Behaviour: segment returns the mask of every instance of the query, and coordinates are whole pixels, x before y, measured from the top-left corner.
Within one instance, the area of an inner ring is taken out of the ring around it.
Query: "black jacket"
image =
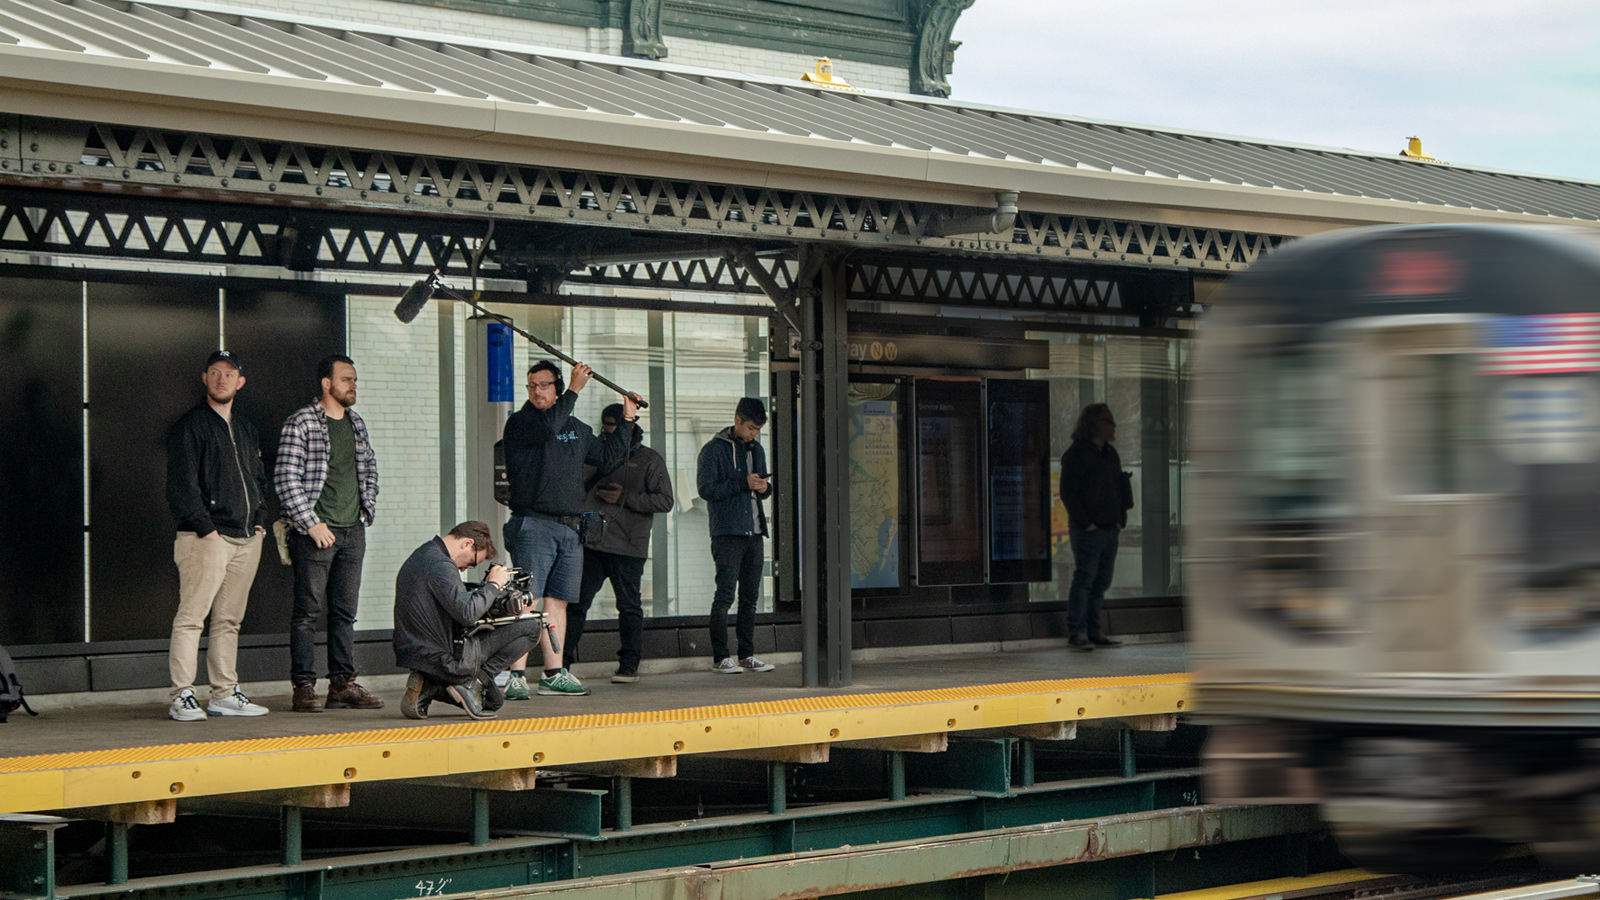
[[[607,474],[598,472],[590,479],[589,508],[604,514],[607,524],[602,541],[593,549],[618,555],[641,558],[648,558],[654,514],[670,512],[674,504],[673,487],[663,458],[654,450],[642,444],[642,432],[635,428],[635,446],[625,462]],[[595,494],[605,485],[620,485],[621,495],[617,503],[607,503]]]
[[[758,494],[749,489],[745,476],[752,473],[763,475],[769,474],[763,447],[756,440],[748,443],[737,440],[731,426],[722,430],[701,449],[697,464],[697,485],[699,496],[708,502],[709,528],[711,536],[727,536],[764,535],[768,533],[766,516],[760,501],[770,497],[772,490],[770,483],[766,492]]]
[[[460,661],[455,658],[454,640],[460,632],[483,617],[500,597],[502,590],[487,582],[469,588],[463,581],[441,538],[435,537],[412,553],[399,569],[396,580],[392,641],[397,665],[408,670],[419,671],[445,680],[475,673],[461,671]]]
[[[612,434],[596,436],[590,427],[572,415],[578,394],[568,390],[549,410],[539,411],[529,402],[508,418],[503,435],[505,457],[510,489],[510,507],[514,516],[535,513],[557,516],[577,515],[585,510],[585,464],[592,466],[598,471],[609,471],[625,461],[637,426],[623,421]]]
[[[168,432],[167,500],[178,531],[193,532],[202,538],[214,531],[237,538],[250,537],[256,527],[265,527],[269,522],[265,499],[273,493],[261,456],[257,431],[247,419],[235,413],[230,424],[203,401],[179,419]]]
[[[1127,491],[1119,455],[1114,446],[1108,444],[1098,449],[1091,441],[1075,440],[1063,455],[1061,466],[1061,498],[1068,514],[1069,528],[1085,528],[1091,525],[1101,528],[1121,528],[1126,526],[1126,511],[1132,507],[1131,492]]]

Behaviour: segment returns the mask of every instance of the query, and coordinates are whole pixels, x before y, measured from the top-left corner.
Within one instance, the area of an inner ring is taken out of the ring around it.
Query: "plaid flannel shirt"
[[[281,431],[273,482],[284,515],[300,533],[305,533],[321,521],[314,511],[328,475],[329,443],[326,414],[319,403],[315,402],[298,410],[286,420]],[[360,489],[361,523],[370,526],[375,517],[378,482],[376,459],[364,421],[354,410],[347,410],[355,437],[356,474]]]

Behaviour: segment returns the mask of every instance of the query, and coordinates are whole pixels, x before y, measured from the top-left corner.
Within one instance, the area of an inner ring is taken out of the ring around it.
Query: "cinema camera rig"
[[[505,589],[480,619],[471,626],[465,628],[457,640],[458,650],[467,638],[488,632],[510,623],[527,620],[537,621],[546,632],[552,649],[559,654],[561,646],[560,638],[542,609],[524,611],[526,607],[531,607],[535,600],[531,586],[531,573],[512,567]]]

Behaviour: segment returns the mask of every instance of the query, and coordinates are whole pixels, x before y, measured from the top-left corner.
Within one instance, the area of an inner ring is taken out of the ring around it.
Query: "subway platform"
[[[258,697],[275,711],[266,717],[177,724],[157,706],[85,705],[12,720],[0,733],[0,894],[8,897],[165,896],[199,893],[270,897],[419,895],[608,879],[646,870],[801,853],[837,854],[855,847],[995,831],[991,838],[1053,848],[1027,869],[1097,860],[1112,893],[1205,885],[1204,867],[1184,864],[1182,877],[1158,875],[1162,850],[1288,841],[1289,875],[1304,868],[1316,824],[1298,811],[1207,807],[1199,803],[1196,729],[1179,726],[1190,701],[1183,644],[1145,644],[1076,655],[1063,649],[861,663],[849,692],[802,688],[793,666],[765,675],[694,672],[651,676],[632,686],[592,680],[592,696],[509,703],[497,720],[475,721],[439,703],[425,722],[401,719],[393,690],[384,710],[293,714],[286,695]],[[1237,880],[1238,865],[1220,864],[1213,877]],[[1053,824],[1067,829],[1055,837],[1023,833]],[[871,888],[844,875],[839,889]]]

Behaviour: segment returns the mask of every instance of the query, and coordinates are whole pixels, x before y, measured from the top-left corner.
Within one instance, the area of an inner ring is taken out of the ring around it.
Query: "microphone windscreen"
[[[409,323],[414,320],[433,295],[435,288],[435,281],[430,277],[418,281],[406,290],[397,304],[395,310],[396,317],[403,323]]]

